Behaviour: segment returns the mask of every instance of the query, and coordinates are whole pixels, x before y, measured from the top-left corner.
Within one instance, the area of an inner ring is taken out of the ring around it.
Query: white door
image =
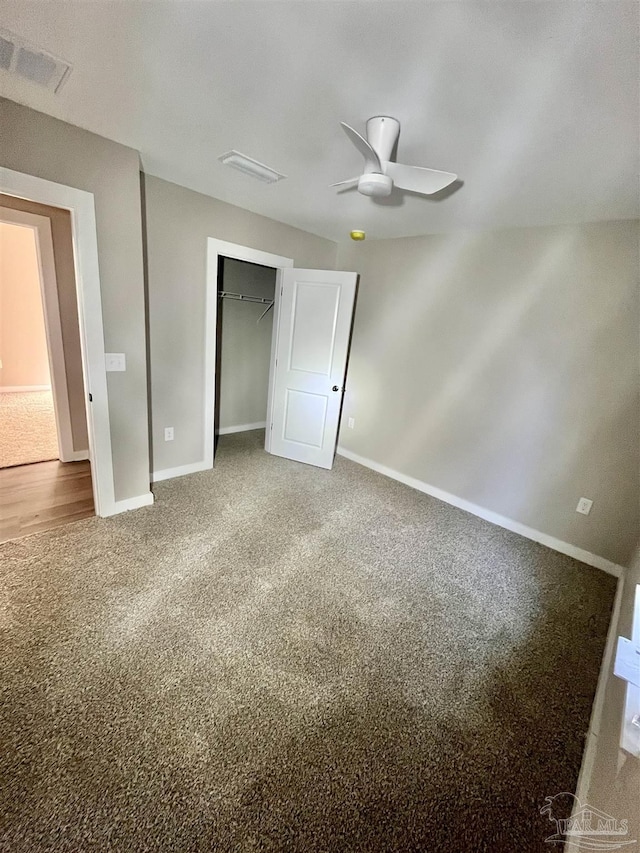
[[[270,403],[271,423],[267,425],[266,449],[273,454],[325,468],[332,468],[337,439],[357,278],[357,273],[289,268],[282,271],[279,305],[279,320],[275,334],[275,358],[270,379]]]

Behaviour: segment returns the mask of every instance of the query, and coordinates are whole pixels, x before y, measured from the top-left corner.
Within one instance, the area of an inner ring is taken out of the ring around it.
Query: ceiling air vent
[[[58,93],[71,72],[71,66],[63,60],[59,59],[35,46],[18,36],[6,30],[0,30],[0,68],[49,89],[54,92]]]
[[[263,182],[270,183],[276,182],[286,177],[286,176],[255,160],[232,149],[218,158],[223,164],[242,172]]]

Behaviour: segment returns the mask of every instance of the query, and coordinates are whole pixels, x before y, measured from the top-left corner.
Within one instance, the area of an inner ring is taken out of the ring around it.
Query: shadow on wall
[[[625,565],[633,552],[638,524],[640,405],[637,371],[638,331],[637,242],[633,222],[380,241],[361,249],[362,294],[356,319],[350,385],[361,432],[340,435],[348,449],[505,516]],[[579,496],[595,499],[588,525],[574,513]],[[383,341],[393,341],[393,348],[380,346]]]

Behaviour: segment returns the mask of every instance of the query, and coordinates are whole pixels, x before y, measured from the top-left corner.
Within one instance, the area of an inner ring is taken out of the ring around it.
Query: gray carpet
[[[0,699],[1,718],[0,849],[4,851],[127,851],[493,851],[542,851],[554,827],[539,811],[547,796],[575,788],[615,587],[614,579],[338,457],[332,473],[269,456],[261,450],[262,432],[221,438],[216,470],[156,485],[156,506],[108,519],[90,519],[2,546]]]

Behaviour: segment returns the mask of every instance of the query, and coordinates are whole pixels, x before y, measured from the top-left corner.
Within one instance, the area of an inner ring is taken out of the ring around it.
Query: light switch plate
[[[107,372],[111,372],[126,371],[126,359],[124,353],[105,353],[105,367]]]

